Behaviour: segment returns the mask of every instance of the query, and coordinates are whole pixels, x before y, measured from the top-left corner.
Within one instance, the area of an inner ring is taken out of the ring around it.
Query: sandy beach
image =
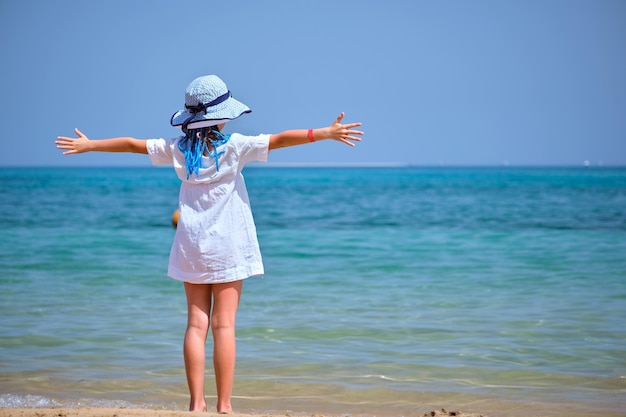
[[[180,410],[148,409],[142,408],[71,407],[54,407],[50,408],[0,408],[0,417],[130,417],[189,417],[192,413]],[[497,411],[490,414],[476,413],[468,413],[457,410],[450,410],[442,409],[409,414],[414,417],[499,417],[511,416],[522,417],[570,417],[574,416],[601,417],[625,417],[626,413],[598,412],[570,409],[566,408],[558,409],[547,408],[543,412],[530,403],[526,412],[522,409]],[[302,417],[306,416],[317,417],[372,417],[377,416],[400,417],[406,417],[406,415],[379,413],[364,413],[360,414],[348,413],[337,414],[296,412],[242,413],[235,412],[228,415],[235,417]],[[206,412],[199,415],[211,417],[224,416],[215,412]]]
[[[189,417],[191,413],[184,411],[179,411],[148,409],[108,408],[41,408],[19,409],[6,408],[8,409],[0,409],[0,417],[73,417],[77,416],[84,417],[184,417]],[[472,417],[487,417],[486,415],[473,413],[463,413],[459,411],[450,411],[443,409],[424,413],[422,417],[440,417],[449,416]],[[290,413],[282,414],[246,414],[232,413],[232,417],[292,417],[295,415]],[[223,416],[223,414],[213,413],[208,412],[200,415],[214,417]],[[314,414],[313,417],[324,417],[324,414]]]

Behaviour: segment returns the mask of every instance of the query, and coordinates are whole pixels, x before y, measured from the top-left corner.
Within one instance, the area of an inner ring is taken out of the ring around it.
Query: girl
[[[183,135],[172,139],[154,139],[142,140],[126,137],[92,140],[75,128],[76,138],[59,136],[55,143],[64,155],[98,151],[105,152],[128,152],[148,154],[153,165],[172,164],[182,183],[179,195],[179,219],[169,259],[168,276],[184,282],[188,311],[187,327],[184,339],[184,362],[190,394],[189,411],[207,411],[204,393],[205,347],[209,327],[213,336],[213,361],[217,391],[217,412],[222,413],[232,412],[231,397],[235,366],[235,320],[244,279],[264,273],[258,241],[242,171],[245,164],[252,161],[266,161],[270,150],[330,139],[354,146],[364,132],[353,130],[362,123],[342,124],[343,113],[328,127],[304,130],[290,130],[270,135],[246,136],[235,133],[226,135],[221,132],[225,123],[251,111],[248,107],[233,98],[223,81],[214,74],[197,78],[190,83],[185,92],[185,108],[175,113],[170,120],[172,125],[181,127]]]

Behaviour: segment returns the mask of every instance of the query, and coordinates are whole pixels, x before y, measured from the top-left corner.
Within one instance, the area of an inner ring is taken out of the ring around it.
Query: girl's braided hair
[[[193,129],[187,129],[183,138],[179,141],[178,146],[179,150],[184,154],[185,158],[187,179],[191,176],[192,173],[199,174],[199,169],[202,168],[202,155],[208,155],[215,159],[217,172],[219,169],[219,162],[218,158],[223,152],[218,152],[217,147],[224,144],[230,139],[230,135],[225,135],[221,133],[218,126],[212,126]]]

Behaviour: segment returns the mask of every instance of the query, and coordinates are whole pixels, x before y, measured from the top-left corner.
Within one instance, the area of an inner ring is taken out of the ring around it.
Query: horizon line
[[[626,168],[626,164],[590,164],[585,162],[576,164],[566,163],[554,163],[550,164],[536,163],[522,163],[518,164],[506,163],[493,164],[463,163],[444,163],[426,164],[403,162],[258,162],[254,161],[246,165],[247,168],[362,168],[401,168],[405,167],[428,168]],[[134,164],[99,164],[95,165],[87,164],[55,165],[57,164],[45,165],[4,165],[0,164],[0,168],[152,168],[165,169],[172,168],[171,165],[155,166],[148,164],[144,165]]]

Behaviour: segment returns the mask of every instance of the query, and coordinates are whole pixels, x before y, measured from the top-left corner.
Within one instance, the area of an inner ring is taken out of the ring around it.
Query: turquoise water
[[[528,405],[572,407],[576,410],[621,412],[626,405],[626,168],[300,168],[250,167],[245,172],[267,275],[246,280],[238,320],[238,360],[234,404],[239,410],[370,411],[373,403],[403,415],[442,405],[470,410],[528,410]],[[185,408],[187,402],[181,351],[186,315],[182,285],[165,275],[173,232],[170,220],[177,203],[178,181],[171,169],[143,168],[0,168],[0,407],[70,404],[145,406]],[[211,372],[208,368],[207,395],[214,395]]]

